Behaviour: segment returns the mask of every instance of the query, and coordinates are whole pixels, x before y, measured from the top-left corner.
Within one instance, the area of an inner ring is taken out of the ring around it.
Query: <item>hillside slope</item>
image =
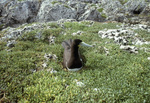
[[[22,25],[17,28],[7,28],[0,32],[0,75],[0,102],[11,102],[28,103],[33,102],[37,103],[42,102],[56,102],[54,103],[63,102],[87,102],[100,103],[104,102],[109,103],[114,102],[121,103],[125,102],[132,103],[134,102],[139,103],[150,103],[150,64],[150,27],[146,25],[139,24],[135,25],[124,24],[116,22],[106,22],[102,23],[90,21],[85,21],[77,22],[73,20],[63,20],[56,22],[38,23],[26,24]],[[64,40],[70,39],[70,38],[74,39],[77,38],[82,40],[87,43],[96,46],[93,48],[88,48],[80,47],[81,54],[85,56],[84,57],[85,65],[81,71],[77,72],[69,72],[63,69],[61,63],[62,61],[63,49],[60,43]]]

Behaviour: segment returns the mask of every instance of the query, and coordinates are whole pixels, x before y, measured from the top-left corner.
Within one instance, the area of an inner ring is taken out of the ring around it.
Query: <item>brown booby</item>
[[[80,70],[83,66],[82,57],[81,59],[80,53],[78,49],[81,44],[81,46],[94,47],[90,45],[83,42],[81,41],[83,40],[77,39],[73,39],[75,40],[70,39],[68,40],[64,41],[63,40],[62,45],[64,49],[63,60],[63,66],[65,69],[66,67],[68,71],[76,71]]]

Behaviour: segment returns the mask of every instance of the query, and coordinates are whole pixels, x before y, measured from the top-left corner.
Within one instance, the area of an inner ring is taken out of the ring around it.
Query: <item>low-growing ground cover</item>
[[[92,26],[90,22],[65,22],[62,28],[56,24],[48,24],[54,27],[53,28],[47,29],[41,29],[32,31],[28,33],[24,33],[21,37],[17,39],[14,47],[10,48],[6,46],[7,42],[0,42],[0,75],[0,102],[11,102],[30,103],[47,102],[49,103],[54,102],[58,103],[73,102],[101,103],[103,102],[110,103],[114,102],[118,103],[135,103],[146,103],[150,102],[150,62],[147,58],[150,56],[150,52],[146,52],[140,49],[138,54],[130,53],[119,49],[119,45],[115,44],[112,40],[107,39],[103,39],[98,36],[98,31],[105,29],[112,29],[119,28],[115,26],[121,24],[115,23],[102,23],[94,22]],[[61,65],[63,54],[63,49],[60,42],[71,38],[73,39],[77,38],[82,40],[86,43],[95,45],[95,48],[88,48],[82,47],[80,48],[81,54],[83,54],[86,60],[85,65],[81,71],[77,72],[68,72],[62,69],[62,65]],[[43,66],[45,59],[44,57],[45,53],[50,54],[55,54],[58,58],[55,60],[51,59],[47,62],[47,66]],[[142,33],[141,37],[149,40],[149,33],[141,30],[135,32]],[[55,36],[55,44],[49,44],[48,40],[49,36]],[[82,31],[82,34],[74,36],[71,34],[78,31]],[[43,35],[40,38],[40,39],[35,36],[40,33]],[[104,47],[108,49],[109,53],[107,56]],[[53,73],[52,70],[58,71]],[[149,47],[149,45],[145,45],[145,47]]]

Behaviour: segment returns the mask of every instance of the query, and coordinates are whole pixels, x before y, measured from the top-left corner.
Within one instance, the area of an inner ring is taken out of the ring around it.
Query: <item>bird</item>
[[[64,68],[65,68],[69,71],[79,71],[83,66],[83,62],[79,51],[79,47],[82,46],[93,47],[93,46],[88,44],[84,42],[81,41],[83,40],[77,39],[68,39],[70,40],[66,40],[62,42],[62,45],[64,49],[63,58],[63,63],[62,63]]]

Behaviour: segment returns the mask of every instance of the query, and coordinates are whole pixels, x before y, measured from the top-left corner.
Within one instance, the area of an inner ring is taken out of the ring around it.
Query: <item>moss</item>
[[[53,4],[53,5],[60,2],[56,1],[52,1],[51,4]]]
[[[64,4],[64,7],[69,8],[71,8],[66,4]]]
[[[1,41],[0,42],[1,47],[0,45],[0,51],[5,49],[6,48],[6,44],[8,43]]]
[[[59,25],[56,23],[49,23],[48,26],[50,26],[52,28],[59,28]]]
[[[37,33],[35,30],[30,32],[24,34],[24,35],[19,38],[24,41],[29,41],[27,40],[31,41],[34,41],[36,39],[35,35],[36,37]]]
[[[103,8],[100,8],[97,10],[101,13],[103,10]]]
[[[101,15],[103,18],[107,18],[106,14],[105,13],[101,13]]]
[[[130,0],[119,0],[119,2],[123,5],[129,1]]]
[[[4,25],[5,24],[1,24],[0,26],[0,30],[2,30]]]

